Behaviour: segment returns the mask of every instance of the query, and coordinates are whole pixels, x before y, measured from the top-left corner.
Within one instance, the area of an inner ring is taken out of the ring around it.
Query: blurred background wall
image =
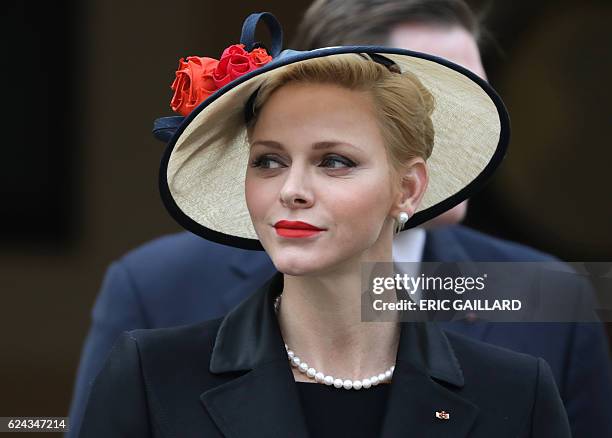
[[[162,208],[157,189],[157,170],[163,146],[150,135],[153,119],[169,114],[170,88],[178,58],[192,54],[214,56],[239,39],[242,20],[252,11],[271,10],[283,24],[288,42],[309,0],[212,2],[203,0],[146,1],[68,0],[61,2],[7,1],[2,14],[1,34],[5,43],[2,165],[0,176],[1,211],[0,218],[0,416],[66,416],[79,356],[89,323],[90,311],[107,265],[130,249],[155,237],[180,230]],[[612,21],[612,7],[609,2],[577,0],[532,2],[520,0],[512,2],[471,2],[477,9],[487,13],[486,23],[496,42],[488,43],[485,62],[491,81],[508,104],[514,126],[510,152],[501,170],[484,192],[471,201],[467,224],[495,235],[525,243],[571,261],[610,261],[612,212],[609,176],[612,151],[609,138],[612,65],[612,40],[605,26]]]

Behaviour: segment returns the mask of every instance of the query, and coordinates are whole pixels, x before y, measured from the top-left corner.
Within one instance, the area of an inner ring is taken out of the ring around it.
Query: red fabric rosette
[[[180,58],[175,78],[171,86],[174,93],[171,103],[171,108],[183,116],[187,116],[200,103],[217,90],[213,77],[213,73],[219,62],[217,59],[202,57],[194,57]]]
[[[244,49],[244,45],[233,45],[225,49],[213,74],[213,78],[216,86],[220,88],[235,79],[247,73],[253,69],[247,52]]]
[[[268,54],[266,50],[262,48],[254,48],[248,55],[251,63],[254,68],[258,68],[266,64],[272,60],[272,57]]]
[[[170,88],[175,92],[171,101],[171,108],[180,114],[186,116],[203,101],[220,88],[239,77],[270,62],[273,58],[262,48],[255,48],[251,52],[247,52],[242,44],[230,45],[223,52],[220,60],[202,57],[189,57],[180,59],[175,79]]]

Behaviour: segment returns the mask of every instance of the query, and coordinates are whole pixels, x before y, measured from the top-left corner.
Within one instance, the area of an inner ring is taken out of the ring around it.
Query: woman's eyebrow
[[[343,146],[341,145],[352,147],[356,149],[361,150],[362,149],[352,144],[347,142],[335,141],[323,141],[325,142],[320,142],[316,143],[313,145],[313,149],[317,150],[322,149],[327,149],[336,146]]]
[[[262,145],[270,147],[276,149],[284,149],[281,143],[275,141],[265,140],[260,140],[252,142],[251,146],[260,145]]]
[[[312,144],[312,148],[315,150],[328,149],[337,146],[343,145],[355,148],[361,151],[362,149],[350,143],[337,141],[323,141]],[[252,147],[253,146],[258,144],[270,147],[276,149],[285,150],[282,144],[278,142],[270,140],[257,140],[252,143]]]

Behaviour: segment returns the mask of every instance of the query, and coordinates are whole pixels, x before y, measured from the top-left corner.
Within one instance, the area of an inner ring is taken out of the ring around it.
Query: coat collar
[[[283,276],[278,272],[268,282],[229,313],[222,321],[216,337],[209,368],[211,373],[227,376],[227,382],[201,394],[201,399],[209,414],[225,435],[239,437],[253,436],[253,431],[258,430],[261,436],[289,436],[307,438],[307,433],[296,386],[285,352],[283,340],[273,308],[273,300],[282,292]],[[432,435],[462,437],[466,435],[477,415],[478,408],[455,393],[465,384],[460,365],[446,336],[434,323],[403,323],[402,327],[395,371],[381,436],[385,438],[404,435],[411,430],[418,430],[421,436]],[[445,422],[435,418],[435,410],[445,410],[453,415],[453,421]]]
[[[251,295],[226,315],[218,330],[210,364],[210,372],[217,373],[252,370],[265,363],[277,360],[287,360],[282,337],[273,306],[274,299],[282,292],[283,280],[282,274],[277,273],[255,293]]]

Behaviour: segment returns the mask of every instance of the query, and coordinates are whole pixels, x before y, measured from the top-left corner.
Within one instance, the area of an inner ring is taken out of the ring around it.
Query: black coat
[[[235,438],[270,437],[308,437],[295,384],[273,307],[273,301],[282,289],[282,274],[277,274],[263,287],[223,318],[193,325],[163,329],[137,330],[125,333],[116,344],[93,386],[80,433],[80,437],[181,437],[231,437]],[[512,437],[562,438],[570,436],[568,421],[549,368],[545,361],[442,331],[435,323],[403,323],[395,370],[380,437],[470,437],[495,438]],[[449,420],[437,419],[434,412],[443,410],[450,414]]]

